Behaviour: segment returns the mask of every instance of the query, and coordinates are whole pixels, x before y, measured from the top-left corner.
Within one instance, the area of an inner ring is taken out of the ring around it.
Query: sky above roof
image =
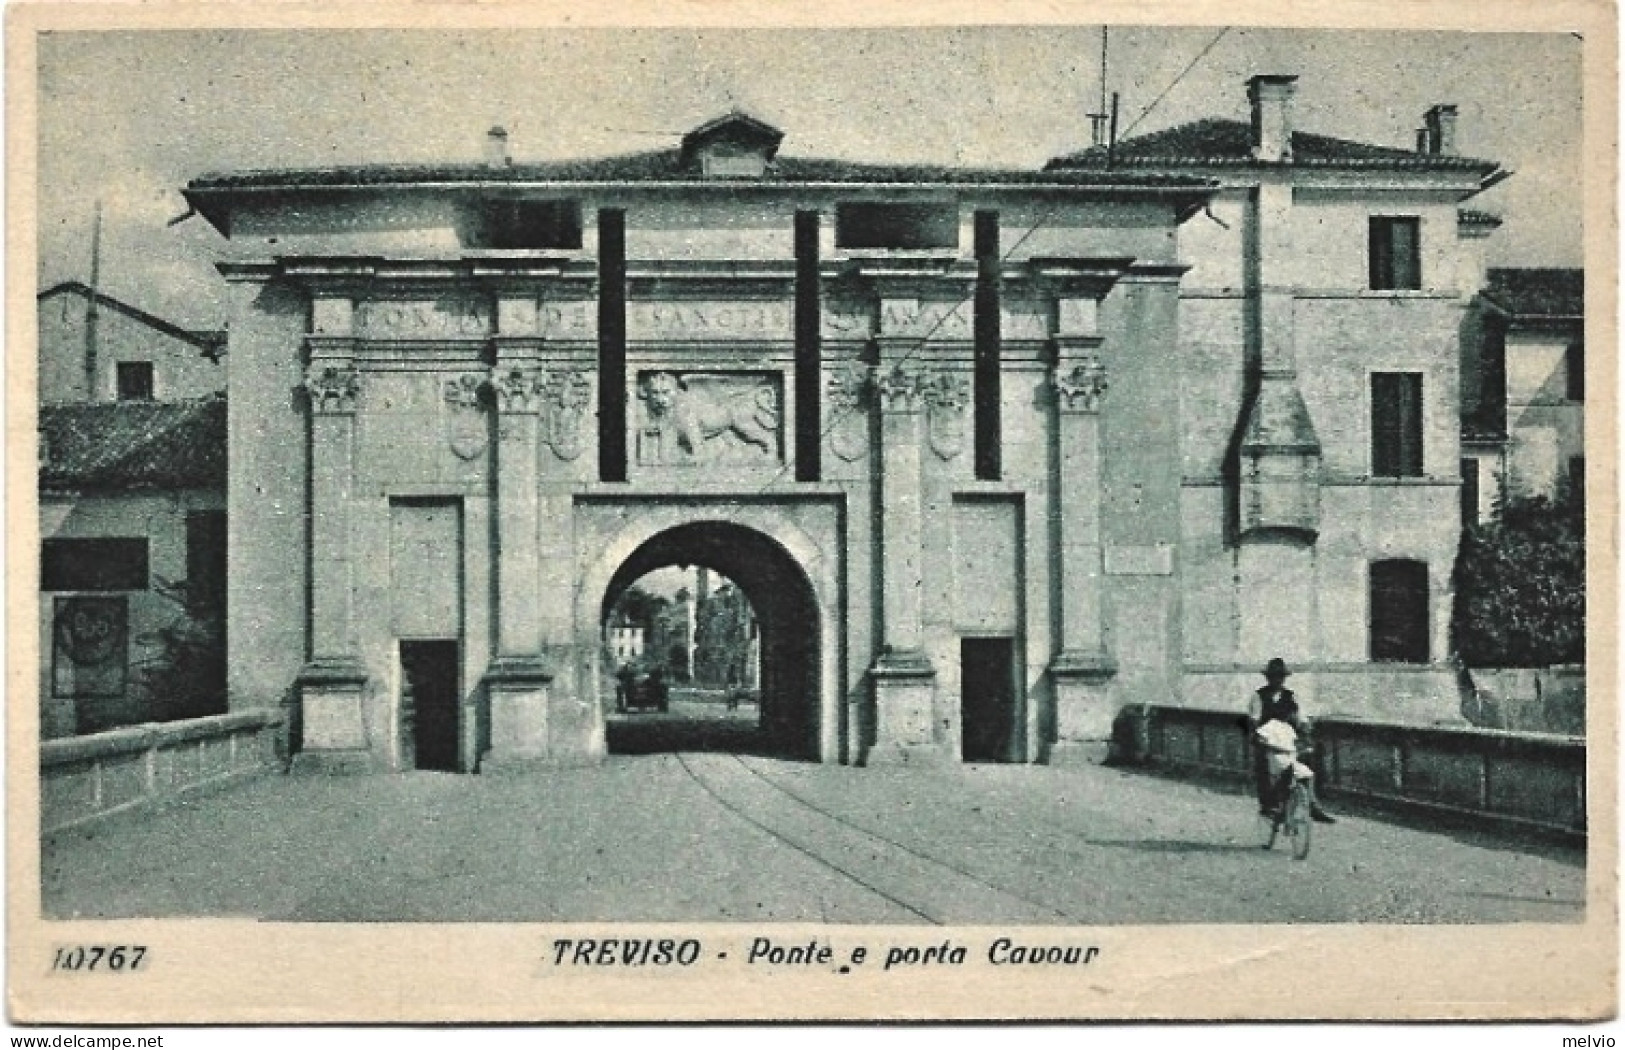
[[[551,160],[672,147],[692,128],[735,107],[784,129],[783,156],[818,156],[870,162],[1031,168],[1089,144],[1088,119],[1100,100],[1100,29],[1094,26],[831,30],[242,31],[50,33],[39,39],[40,286],[89,277],[92,215],[103,202],[101,289],[189,328],[214,328],[225,322],[225,285],[212,269],[224,242],[200,219],[165,226],[187,208],[177,190],[203,172],[348,164],[473,162],[480,159],[486,128],[503,125],[515,160]],[[1498,161],[1518,174],[1471,203],[1507,219],[1490,244],[1492,265],[1579,266],[1581,261],[1581,42],[1570,34],[1471,34],[1231,29],[1182,78],[1182,71],[1218,36],[1218,30],[1129,27],[1111,30],[1108,90],[1120,92],[1123,137],[1206,117],[1246,118],[1245,79],[1256,73],[1298,73],[1295,123],[1300,129],[1410,149],[1425,109],[1437,102],[1459,105],[1459,152]]]

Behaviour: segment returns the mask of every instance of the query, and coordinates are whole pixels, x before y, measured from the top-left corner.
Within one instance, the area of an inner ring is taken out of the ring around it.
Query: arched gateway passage
[[[676,720],[624,721],[611,726],[607,742],[611,752],[643,752],[694,748],[746,750],[792,758],[815,759],[819,756],[821,679],[818,605],[811,582],[792,556],[775,540],[750,528],[726,521],[703,521],[679,525],[654,535],[633,551],[612,576],[600,607],[600,623],[605,624],[624,591],[648,573],[669,566],[699,566],[731,579],[747,597],[760,627],[760,699],[758,724],[746,734],[700,733]]]

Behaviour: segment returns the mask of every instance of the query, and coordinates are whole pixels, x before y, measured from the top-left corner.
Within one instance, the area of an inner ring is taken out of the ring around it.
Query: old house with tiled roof
[[[210,688],[179,685],[174,664],[201,654],[179,654],[161,637],[184,622],[186,587],[203,609],[211,603],[223,616],[226,464],[225,333],[191,331],[77,282],[64,282],[38,295],[39,337],[40,674],[42,736],[49,738],[224,710],[224,679]]]
[[[66,280],[38,294],[39,399],[45,403],[124,400],[189,400],[225,390],[225,332],[188,329],[80,282]]]
[[[1249,82],[1250,121],[1207,119],[1055,159],[1049,170],[1190,174],[1216,179],[1220,186],[1205,214],[1180,228],[1181,285],[1179,338],[1182,663],[1185,702],[1208,707],[1234,706],[1268,656],[1280,655],[1293,667],[1295,688],[1321,711],[1425,721],[1453,716],[1448,629],[1461,488],[1460,346],[1472,299],[1483,280],[1483,243],[1499,220],[1463,206],[1510,174],[1497,163],[1459,154],[1455,106],[1429,109],[1414,149],[1357,142],[1298,129],[1292,116],[1296,77],[1260,75]]]
[[[1564,486],[1583,493],[1585,466],[1584,433],[1585,371],[1584,314],[1584,271],[1571,268],[1489,268],[1474,309],[1474,336],[1463,354],[1462,438],[1464,447],[1464,516],[1480,521],[1491,513],[1504,484],[1512,494],[1556,496]]]
[[[200,609],[223,613],[225,560],[226,407],[223,394],[186,402],[115,402],[42,405],[39,410],[41,565],[40,666],[42,734],[48,738],[225,710],[224,682],[189,696],[169,682],[157,689],[152,672],[167,658],[157,634],[179,623],[188,609],[174,585],[185,584]]]

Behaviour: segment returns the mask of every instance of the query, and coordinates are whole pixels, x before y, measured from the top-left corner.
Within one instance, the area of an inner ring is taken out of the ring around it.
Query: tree
[[[1464,531],[1455,569],[1452,635],[1455,652],[1470,667],[1540,667],[1585,661],[1585,519],[1582,495],[1563,485],[1555,497],[1509,495],[1491,519]]]
[[[192,585],[189,581],[171,581],[156,577],[152,590],[177,608],[170,622],[135,640],[149,652],[137,665],[138,681],[150,697],[155,720],[164,721],[223,713],[227,710],[224,602],[213,588]]]

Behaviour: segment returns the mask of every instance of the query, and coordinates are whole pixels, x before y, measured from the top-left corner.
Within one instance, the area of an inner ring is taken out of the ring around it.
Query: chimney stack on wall
[[[1248,95],[1251,105],[1254,158],[1260,161],[1278,163],[1292,160],[1291,138],[1292,134],[1291,104],[1297,79],[1296,75],[1257,75],[1248,81]]]
[[[1456,130],[1457,108],[1455,104],[1439,104],[1431,107],[1424,116],[1425,128],[1418,132],[1418,152],[1440,155],[1456,155]]]
[[[488,166],[495,167],[504,167],[511,164],[511,160],[508,150],[508,136],[506,130],[500,126],[494,126],[487,133],[485,151],[485,161]]]

